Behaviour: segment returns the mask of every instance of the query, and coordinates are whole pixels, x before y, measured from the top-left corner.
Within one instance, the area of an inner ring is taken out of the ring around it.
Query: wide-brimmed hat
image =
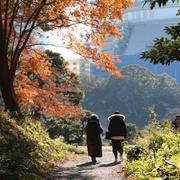
[[[117,118],[117,116],[122,118],[122,120],[125,120],[125,116],[119,112],[117,111],[115,111],[112,115],[108,117],[109,122],[110,121],[112,117],[116,116]]]
[[[89,120],[90,121],[99,121],[99,119],[98,115],[94,114],[92,114]]]
[[[95,118],[99,119],[98,115],[97,114],[93,114],[92,113],[91,118]]]

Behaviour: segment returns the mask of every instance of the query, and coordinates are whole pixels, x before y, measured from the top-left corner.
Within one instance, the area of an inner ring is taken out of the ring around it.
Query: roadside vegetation
[[[144,179],[151,180],[159,179],[174,180],[178,180],[180,176],[180,150],[179,152],[180,146],[180,133],[178,133],[174,130],[170,121],[165,121],[161,122],[156,119],[156,116],[154,116],[151,123],[147,126],[136,140],[136,147],[142,148],[143,150],[139,155],[139,157],[133,160],[128,159],[127,163],[124,165],[123,169],[126,173],[127,179],[131,179],[144,180]]]
[[[20,180],[27,179],[25,180],[32,179],[37,179],[39,180],[45,176],[49,169],[54,167],[54,165],[61,164],[66,160],[71,158],[73,154],[80,154],[84,152],[73,145],[68,145],[62,142],[58,139],[52,140],[49,136],[46,131],[42,128],[41,123],[35,120],[30,117],[26,117],[18,120],[14,117],[11,117],[8,113],[0,111],[0,116],[0,153],[0,177],[3,179],[22,179]]]

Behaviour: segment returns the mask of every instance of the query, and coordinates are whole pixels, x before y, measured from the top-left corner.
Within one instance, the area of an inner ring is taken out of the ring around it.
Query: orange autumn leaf
[[[56,78],[53,73],[48,72],[56,72],[53,68],[49,58],[46,53],[39,50],[31,53],[32,57],[27,58],[28,56],[24,55],[26,58],[23,62],[19,67],[22,73],[16,78],[15,84],[15,88],[19,103],[23,109],[29,109],[37,111],[41,114],[51,117],[57,118],[62,117],[70,116],[75,117],[81,116],[81,110],[79,106],[75,105],[69,101],[69,99],[64,96],[64,93],[73,91],[74,86],[70,83],[64,83],[58,87],[55,82]],[[29,72],[33,72],[34,78],[29,78],[28,76]],[[69,73],[67,76],[71,75]],[[46,60],[43,59],[46,58]],[[42,84],[44,85],[39,85]]]

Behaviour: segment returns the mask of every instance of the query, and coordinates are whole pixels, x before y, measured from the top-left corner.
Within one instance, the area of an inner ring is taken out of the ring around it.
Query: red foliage
[[[56,78],[52,72],[55,71],[51,65],[49,58],[46,53],[39,50],[38,49],[36,53],[32,51],[32,55],[31,59],[26,58],[29,56],[25,55],[23,61],[19,68],[20,68],[21,72],[17,77],[15,81],[15,87],[16,93],[18,97],[18,100],[22,107],[26,109],[38,111],[38,113],[47,115],[53,117],[54,117],[79,116],[81,115],[81,111],[79,106],[70,103],[69,99],[64,96],[64,92],[71,91],[74,87],[69,83],[64,83],[60,86],[57,86],[55,82]],[[28,75],[29,71],[34,78],[29,78]],[[41,82],[43,85],[39,86]]]

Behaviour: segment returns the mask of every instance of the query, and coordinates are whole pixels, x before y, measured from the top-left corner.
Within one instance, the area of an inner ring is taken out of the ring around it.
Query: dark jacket
[[[180,132],[180,116],[177,116],[176,118],[172,123],[175,129]]]
[[[125,138],[127,137],[127,131],[126,126],[124,121],[125,117],[123,115],[119,114],[115,114],[111,115],[108,119],[109,121],[109,124],[108,129],[111,134],[111,139],[114,136],[121,136]]]
[[[101,127],[100,128],[99,120],[96,116],[92,116],[88,121],[86,128],[87,140],[88,155],[91,156],[98,157],[102,157],[102,144],[100,135],[103,131]]]

